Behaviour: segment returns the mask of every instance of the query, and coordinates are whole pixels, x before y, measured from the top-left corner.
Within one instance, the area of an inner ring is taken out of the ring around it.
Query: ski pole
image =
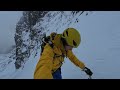
[[[89,74],[89,78],[87,79],[92,79],[92,78]]]

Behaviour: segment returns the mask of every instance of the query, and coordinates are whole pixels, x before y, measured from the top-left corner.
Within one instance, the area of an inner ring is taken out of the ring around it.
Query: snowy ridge
[[[23,67],[18,70],[16,70],[14,65],[15,59],[9,58],[12,54],[4,55],[0,55],[0,78],[3,79],[7,78],[8,79],[33,79],[33,75],[34,73],[35,67],[40,57],[40,44],[41,44],[40,40],[42,37],[43,33],[45,33],[48,35],[52,32],[62,33],[66,28],[71,27],[78,29],[81,34],[82,41],[81,42],[80,47],[77,47],[79,48],[73,50],[74,54],[76,55],[78,59],[84,62],[86,66],[90,68],[93,72],[93,74],[92,78],[95,79],[116,79],[120,78],[120,69],[119,71],[120,65],[120,60],[119,62],[120,56],[119,57],[120,49],[120,24],[120,19],[119,21],[120,16],[120,12],[94,12],[88,15],[86,14],[88,13],[84,14],[81,15],[82,11],[75,14],[73,14],[69,11],[62,11],[64,12],[56,11],[49,11],[44,17],[39,19],[39,22],[38,22],[34,25],[32,29],[36,30],[38,33],[37,40],[39,40],[38,44],[35,38],[32,43],[35,47],[31,49],[31,53],[29,58],[26,58],[26,60]],[[63,79],[86,79],[89,77],[88,76],[72,63],[70,62],[68,58],[65,58],[65,63],[63,63],[62,69],[62,73]],[[25,41],[26,45],[28,45],[30,41],[29,40],[29,34],[31,33],[27,33],[23,31],[22,33],[23,37],[22,37]],[[22,49],[26,51],[26,48]],[[15,55],[11,56],[15,58]],[[7,63],[10,62],[9,64]]]

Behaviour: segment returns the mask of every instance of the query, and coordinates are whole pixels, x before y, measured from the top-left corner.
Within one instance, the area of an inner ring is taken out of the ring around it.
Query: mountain
[[[24,11],[22,16],[16,25],[16,30],[14,40],[15,38],[15,43],[16,45],[9,48],[6,52],[7,53],[9,53],[6,59],[8,60],[3,62],[8,63],[3,66],[3,63],[1,63],[1,67],[5,68],[3,69],[1,68],[4,73],[4,69],[7,68],[8,64],[9,64],[8,62],[12,63],[16,66],[12,66],[15,70],[17,69],[24,68],[24,64],[28,61],[31,55],[35,57],[38,55],[39,55],[40,51],[41,40],[43,33],[50,34],[46,32],[57,32],[62,28],[66,28],[73,22],[77,23],[78,22],[77,17],[83,14],[84,11],[51,11]],[[87,11],[86,13],[88,13]],[[52,28],[51,26],[52,24]]]
[[[48,35],[52,32],[62,33],[65,29],[69,27],[73,27],[77,29],[81,34],[81,42],[80,46],[76,49],[73,49],[74,54],[78,57],[78,59],[84,62],[86,66],[90,68],[93,72],[93,74],[92,78],[95,79],[116,79],[120,78],[120,70],[119,72],[120,64],[119,66],[120,60],[119,62],[120,56],[119,57],[120,49],[120,30],[119,32],[120,27],[119,22],[120,24],[120,12],[114,11],[115,12],[109,11],[108,12],[102,11],[104,12],[98,11],[91,12],[85,11],[86,12],[80,11],[52,11],[40,12],[24,11],[22,16],[16,26],[15,38],[15,42],[16,44],[12,51],[10,53],[6,54],[0,54],[0,78],[2,79],[6,78],[11,79],[33,79],[33,75],[34,73],[35,67],[40,57],[40,50],[41,40],[43,33],[47,33],[45,34]],[[66,58],[64,63],[63,64],[62,69],[62,73],[63,79],[87,79],[88,77],[85,73],[78,68]],[[33,15],[33,13],[36,13],[36,15]],[[39,14],[43,14],[40,17]],[[35,16],[35,19],[32,17]]]
[[[61,11],[48,11],[50,12],[46,11],[25,11],[24,13],[23,11],[23,16],[22,16],[17,24],[16,29],[15,37],[16,49],[16,61],[15,63],[16,69],[19,69],[23,63],[25,63],[30,56],[32,51],[36,52],[34,54],[35,57],[38,52],[36,51],[40,48],[41,42],[41,40],[43,33],[54,31],[56,32],[60,30],[64,26],[68,27],[72,22],[77,22],[77,17],[75,16],[79,16],[84,12],[82,11],[67,11],[69,12],[65,11],[67,12]],[[75,21],[71,20],[73,19],[76,18],[76,20]]]

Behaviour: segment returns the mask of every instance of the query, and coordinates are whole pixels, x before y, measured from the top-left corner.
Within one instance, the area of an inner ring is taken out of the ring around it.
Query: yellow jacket
[[[76,56],[75,56],[71,50],[69,50],[66,52],[61,41],[61,34],[57,34],[59,35],[56,35],[53,44],[54,42],[54,46],[53,48],[48,44],[46,44],[45,48],[44,46],[44,50],[40,58],[38,64],[37,62],[36,68],[34,74],[34,79],[53,79],[52,73],[56,71],[58,68],[62,66],[62,61],[63,63],[64,59],[65,56],[69,58],[70,61],[74,63],[74,64],[82,69],[85,67],[84,63],[78,60]]]

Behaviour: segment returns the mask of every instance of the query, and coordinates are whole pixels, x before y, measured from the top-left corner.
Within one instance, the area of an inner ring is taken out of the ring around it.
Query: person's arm
[[[70,50],[67,51],[67,56],[71,62],[73,62],[76,66],[80,67],[83,71],[85,71],[86,74],[92,76],[93,73],[92,72],[89,68],[87,68],[83,62],[77,59],[77,57],[73,54],[74,53]]]
[[[85,67],[85,64],[81,61],[77,59],[77,57],[73,54],[74,53],[70,50],[67,51],[67,56],[71,62],[75,63],[74,64],[82,69],[86,68]]]
[[[54,55],[53,50],[49,45],[48,43],[44,48],[43,52],[38,63],[37,64],[34,74],[34,79],[52,79],[53,78],[52,73],[52,64],[54,63],[52,63]]]

